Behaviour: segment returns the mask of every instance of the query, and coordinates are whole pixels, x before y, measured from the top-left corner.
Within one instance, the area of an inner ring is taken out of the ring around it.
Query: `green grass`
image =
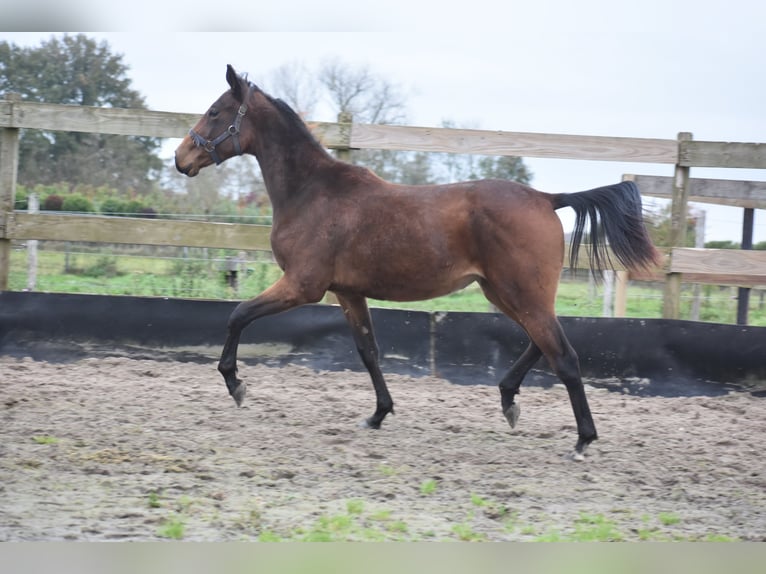
[[[133,251],[131,255],[120,254],[116,248],[93,253],[84,252],[90,247],[72,244],[68,258],[68,273],[64,273],[67,257],[64,251],[39,250],[38,255],[38,277],[36,291],[52,292],[238,300],[254,296],[278,279],[282,273],[276,265],[265,260],[249,261],[249,273],[240,273],[238,292],[234,292],[224,281],[221,263],[227,252],[220,250],[190,250],[188,259],[146,255],[149,251]],[[603,315],[603,285],[590,284],[584,271],[574,278],[565,273],[559,286],[556,308],[557,314],[563,316],[598,317]],[[370,306],[428,311],[488,312],[493,310],[477,285],[473,284],[458,292],[431,300],[415,302],[395,302],[370,300]],[[700,321],[734,324],[736,316],[736,288],[705,285],[700,288]],[[638,318],[660,318],[662,314],[662,285],[633,281],[628,287],[626,316]],[[9,274],[9,289],[19,291],[26,288],[27,276],[26,250],[13,249]],[[752,290],[750,298],[749,325],[766,326],[765,290]],[[686,285],[682,295],[681,318],[689,318],[694,297],[691,285]]]
[[[432,479],[429,479],[422,482],[419,489],[421,494],[428,495],[432,494],[436,491],[438,484],[436,480]]]
[[[254,500],[243,508],[242,518],[232,524],[243,540],[256,540],[260,542],[334,542],[357,541],[365,542],[441,540],[445,541],[478,542],[493,540],[508,540],[546,542],[692,541],[731,542],[737,540],[724,534],[708,533],[689,535],[677,527],[684,519],[673,512],[636,516],[630,512],[614,511],[605,514],[582,512],[568,520],[554,519],[542,513],[522,519],[518,512],[509,510],[498,500],[473,493],[454,501],[450,522],[444,523],[438,529],[419,528],[410,523],[408,517],[372,501],[356,498],[336,502],[335,509],[317,516],[300,526],[280,528],[272,523],[267,509]],[[164,498],[152,490],[149,494],[149,508],[158,509],[161,520],[156,530],[157,537],[181,541],[201,522],[209,524],[220,520],[206,513],[203,500],[182,496],[175,500]]]
[[[680,523],[680,517],[673,513],[661,512],[658,516],[661,523],[666,526],[671,526]]]
[[[157,535],[163,538],[167,538],[177,540],[183,539],[186,527],[185,519],[182,516],[174,515],[169,517],[161,524],[157,530]]]
[[[32,436],[32,440],[37,444],[42,445],[46,445],[57,444],[59,441],[59,439],[53,436],[45,435],[35,435],[37,436]]]

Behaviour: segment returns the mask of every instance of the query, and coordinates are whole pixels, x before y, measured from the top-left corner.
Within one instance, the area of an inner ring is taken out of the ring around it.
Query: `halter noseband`
[[[211,140],[207,140],[199,134],[193,128],[188,132],[196,146],[204,148],[210,154],[217,166],[223,161],[216,151],[216,147],[230,137],[232,137],[236,155],[242,155],[239,137],[241,123],[248,109],[246,103],[253,92],[254,85],[250,84],[247,94],[239,108],[233,122],[222,134]]]

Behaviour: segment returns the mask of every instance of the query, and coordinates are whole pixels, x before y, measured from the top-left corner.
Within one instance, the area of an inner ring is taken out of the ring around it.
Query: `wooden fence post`
[[[741,249],[746,250],[751,250],[753,245],[754,212],[754,208],[745,208],[744,211]],[[748,321],[749,295],[750,296],[751,287],[739,287],[738,292],[738,301],[736,323],[739,325],[747,325]]]
[[[19,128],[0,128],[0,292],[8,290],[8,283],[10,263],[11,241],[7,236],[8,221],[15,205],[15,193],[18,169],[19,143]],[[20,95],[10,93],[6,95],[5,100],[12,103],[20,101]]]
[[[672,259],[672,248],[685,246],[689,190],[689,174],[690,168],[677,163],[675,167],[671,212],[671,226],[670,237],[671,261]],[[680,319],[681,280],[682,278],[680,273],[667,272],[663,300],[663,318],[670,319]],[[677,137],[680,149],[681,143],[692,139],[692,134],[687,132],[680,132]]]

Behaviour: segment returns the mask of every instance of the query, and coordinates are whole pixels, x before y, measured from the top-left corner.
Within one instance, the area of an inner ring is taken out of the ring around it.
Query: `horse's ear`
[[[232,66],[229,64],[227,68],[226,78],[229,85],[235,98],[239,101],[241,101],[243,96],[242,91],[241,79],[240,78]]]

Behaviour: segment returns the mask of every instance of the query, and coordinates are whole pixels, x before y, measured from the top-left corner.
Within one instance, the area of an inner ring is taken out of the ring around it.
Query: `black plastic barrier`
[[[40,293],[4,292],[0,294],[0,354],[63,362],[89,356],[124,355],[132,357],[210,362],[217,360],[226,334],[226,321],[236,302]],[[761,396],[766,388],[766,328],[656,319],[620,319],[561,317],[561,322],[580,359],[582,374],[594,383],[625,392],[672,395],[696,393],[716,394],[743,387]],[[523,331],[505,316],[489,313],[433,313],[373,308],[373,319],[381,348],[383,372],[417,375],[434,374],[460,384],[496,384],[529,342]],[[336,306],[310,305],[256,321],[242,333],[240,359],[246,362],[262,362],[273,365],[302,364],[320,370],[364,370],[342,313]],[[556,382],[543,358],[525,380],[525,384],[551,385]]]

